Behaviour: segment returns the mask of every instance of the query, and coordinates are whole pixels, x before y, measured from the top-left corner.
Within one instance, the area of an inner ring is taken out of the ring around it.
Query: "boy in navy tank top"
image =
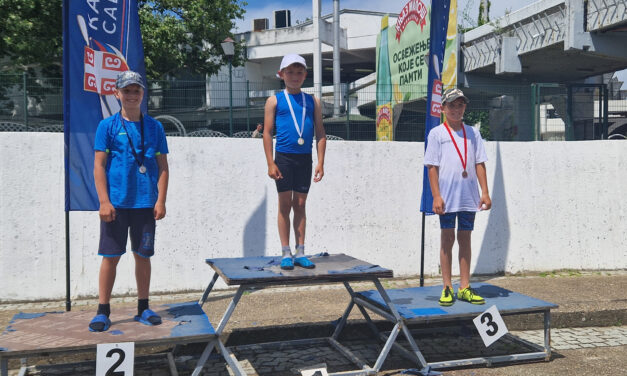
[[[318,162],[315,168],[313,181],[318,182],[324,177],[324,159],[326,147],[326,136],[322,121],[321,105],[318,99],[300,90],[307,75],[307,67],[304,58],[296,54],[288,54],[283,57],[277,76],[285,82],[285,89],[274,96],[269,97],[265,105],[263,142],[268,168],[268,176],[275,180],[278,193],[278,227],[282,250],[281,269],[292,270],[294,265],[310,269],[316,266],[305,255],[304,246],[306,222],[306,201],[312,177],[312,146],[315,133]],[[292,256],[290,244],[290,212],[294,212],[293,223],[296,246],[296,254]],[[273,160],[273,134],[276,127],[275,155]]]

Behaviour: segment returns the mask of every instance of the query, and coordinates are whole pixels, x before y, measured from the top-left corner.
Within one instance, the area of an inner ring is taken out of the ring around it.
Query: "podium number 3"
[[[126,372],[122,371],[115,371],[124,361],[125,357],[125,353],[121,348],[115,348],[108,351],[106,355],[107,358],[112,358],[115,354],[119,355],[117,361],[106,371],[105,376],[124,376]]]
[[[493,320],[492,314],[489,312],[484,312],[481,316],[481,323],[491,328],[487,330],[486,329],[486,334],[490,336],[495,336],[498,332],[498,326]]]
[[[474,318],[473,321],[486,347],[491,345],[508,332],[507,328],[496,306],[494,305]]]

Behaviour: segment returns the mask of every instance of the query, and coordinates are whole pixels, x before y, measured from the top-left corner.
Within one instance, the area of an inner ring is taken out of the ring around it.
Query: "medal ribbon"
[[[444,124],[448,132],[457,152],[462,164],[464,171],[466,171],[467,157],[467,139],[464,125],[462,124],[462,128],[464,140],[464,157],[463,159],[459,148],[454,138],[450,129],[450,128],[446,121]]]
[[[131,151],[136,161],[140,167],[143,165],[145,158],[144,130],[144,123],[143,114],[140,113],[141,145],[142,146],[141,151],[141,162],[138,156],[130,136],[123,117],[120,111],[119,115],[121,120],[121,123],[127,136]]]
[[[296,119],[295,113],[292,106],[287,90],[285,88],[284,93],[284,95],[288,104],[293,121],[295,127],[299,136],[299,138],[302,138],[302,135],[304,131],[304,124],[306,112],[306,105],[305,96],[303,92],[301,92],[303,106],[302,109],[302,129],[300,128]]]

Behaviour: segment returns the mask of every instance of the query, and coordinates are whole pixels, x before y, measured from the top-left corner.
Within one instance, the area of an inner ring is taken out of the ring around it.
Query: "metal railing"
[[[509,141],[627,138],[627,99],[608,97],[601,84],[597,90],[599,95],[581,95],[579,88],[569,97],[569,86],[553,84],[519,84],[521,85],[477,86],[462,88],[471,101],[466,109],[465,122],[479,128],[483,137],[488,140]],[[228,82],[216,81],[171,80],[171,81],[148,81],[148,104],[149,114],[161,121],[168,136],[214,136],[249,137],[258,123],[263,123],[264,105],[268,97],[280,91],[278,81],[268,83],[234,82],[232,92],[228,91]],[[34,78],[25,75],[0,75],[0,131],[30,131],[63,132],[63,94],[61,78]],[[376,140],[376,85],[372,83],[355,89],[345,83],[340,93],[333,92],[332,86],[324,86],[321,100],[325,129],[330,139],[357,140]],[[426,87],[405,87],[403,94],[396,88],[389,89],[393,94],[394,141],[423,141],[426,106],[425,97]],[[229,94],[233,97],[233,123],[231,127],[229,112]],[[335,95],[341,96],[339,112],[333,108]],[[395,101],[403,98],[418,98],[399,104]],[[573,125],[573,137],[568,138],[569,124]],[[607,123],[598,125],[603,116],[607,116]],[[313,88],[302,88],[306,92],[313,93]],[[599,103],[607,97],[608,106]],[[583,106],[578,101],[593,101]]]

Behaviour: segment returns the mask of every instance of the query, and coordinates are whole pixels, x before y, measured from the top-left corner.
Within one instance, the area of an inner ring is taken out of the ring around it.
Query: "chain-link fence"
[[[627,138],[627,99],[620,99],[620,93],[608,93],[605,85],[520,84],[495,86],[475,86],[462,89],[470,99],[465,116],[465,123],[479,128],[483,137],[488,140],[509,141],[552,140],[570,140]],[[169,136],[215,136],[250,137],[257,124],[263,122],[264,104],[268,97],[280,92],[281,88],[267,84],[242,81],[233,82],[209,80],[148,81],[148,107],[150,115],[160,120]],[[63,131],[63,94],[61,78],[35,78],[24,75],[0,75],[0,131]],[[376,140],[376,86],[374,81],[357,87],[351,84],[342,84],[339,91],[334,91],[332,86],[323,86],[322,107],[325,129],[330,138],[349,140]],[[394,141],[423,141],[426,106],[426,86],[404,87],[406,97],[419,98],[401,103],[404,95],[394,92],[392,112],[394,123]],[[313,88],[305,87],[304,92],[313,93]]]

